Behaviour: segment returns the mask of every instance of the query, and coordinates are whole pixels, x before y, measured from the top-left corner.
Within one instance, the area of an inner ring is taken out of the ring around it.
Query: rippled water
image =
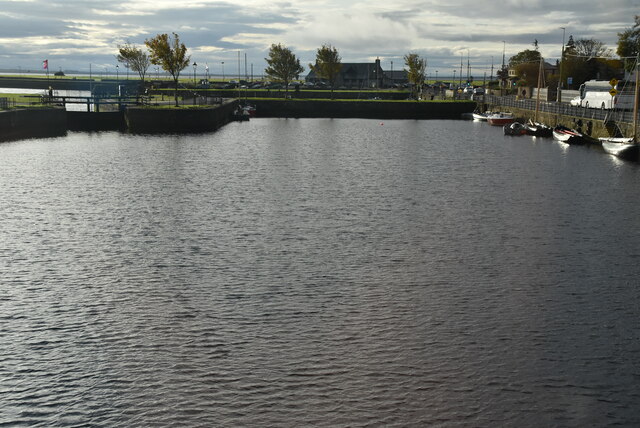
[[[216,133],[193,136],[133,136],[114,133],[72,133],[62,138],[0,144],[0,426],[391,426],[636,426],[640,424],[640,203],[640,167],[583,147],[564,148],[551,140],[507,137],[487,124],[460,121],[262,120],[230,124]]]

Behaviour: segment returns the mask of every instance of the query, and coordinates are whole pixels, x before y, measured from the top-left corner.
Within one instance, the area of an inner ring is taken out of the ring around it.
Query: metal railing
[[[587,119],[607,121],[612,120],[619,122],[633,123],[633,112],[631,111],[600,109],[596,109],[574,106],[568,103],[562,103],[541,101],[539,105],[539,111],[545,113],[564,115]],[[514,96],[506,96],[486,95],[483,103],[499,106],[510,107],[535,111],[536,107],[536,99],[518,99]]]

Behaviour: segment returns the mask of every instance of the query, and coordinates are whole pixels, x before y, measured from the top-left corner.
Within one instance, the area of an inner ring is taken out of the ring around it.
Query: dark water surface
[[[450,426],[639,426],[640,422],[640,165],[619,161],[595,149],[561,146],[551,140],[502,136],[502,129],[466,121],[284,120],[262,119],[230,124],[216,133],[192,136],[132,136],[115,133],[70,133],[66,138],[0,143],[0,426],[263,426],[267,427]]]

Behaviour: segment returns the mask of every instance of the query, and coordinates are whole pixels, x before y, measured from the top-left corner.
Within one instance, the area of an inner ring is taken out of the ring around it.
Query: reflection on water
[[[4,278],[0,284],[0,425],[193,426],[549,426],[638,425],[639,311],[640,248],[638,242],[640,168],[579,146],[566,150],[551,140],[505,137],[499,128],[463,121],[258,120],[230,124],[216,133],[191,136],[136,136],[113,133],[71,133],[63,138],[0,144],[0,216],[3,225],[0,258]]]

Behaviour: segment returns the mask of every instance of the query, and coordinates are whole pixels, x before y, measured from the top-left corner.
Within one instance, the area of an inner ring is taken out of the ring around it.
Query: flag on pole
[[[44,60],[43,63],[43,68],[44,70],[48,70],[48,60]]]

